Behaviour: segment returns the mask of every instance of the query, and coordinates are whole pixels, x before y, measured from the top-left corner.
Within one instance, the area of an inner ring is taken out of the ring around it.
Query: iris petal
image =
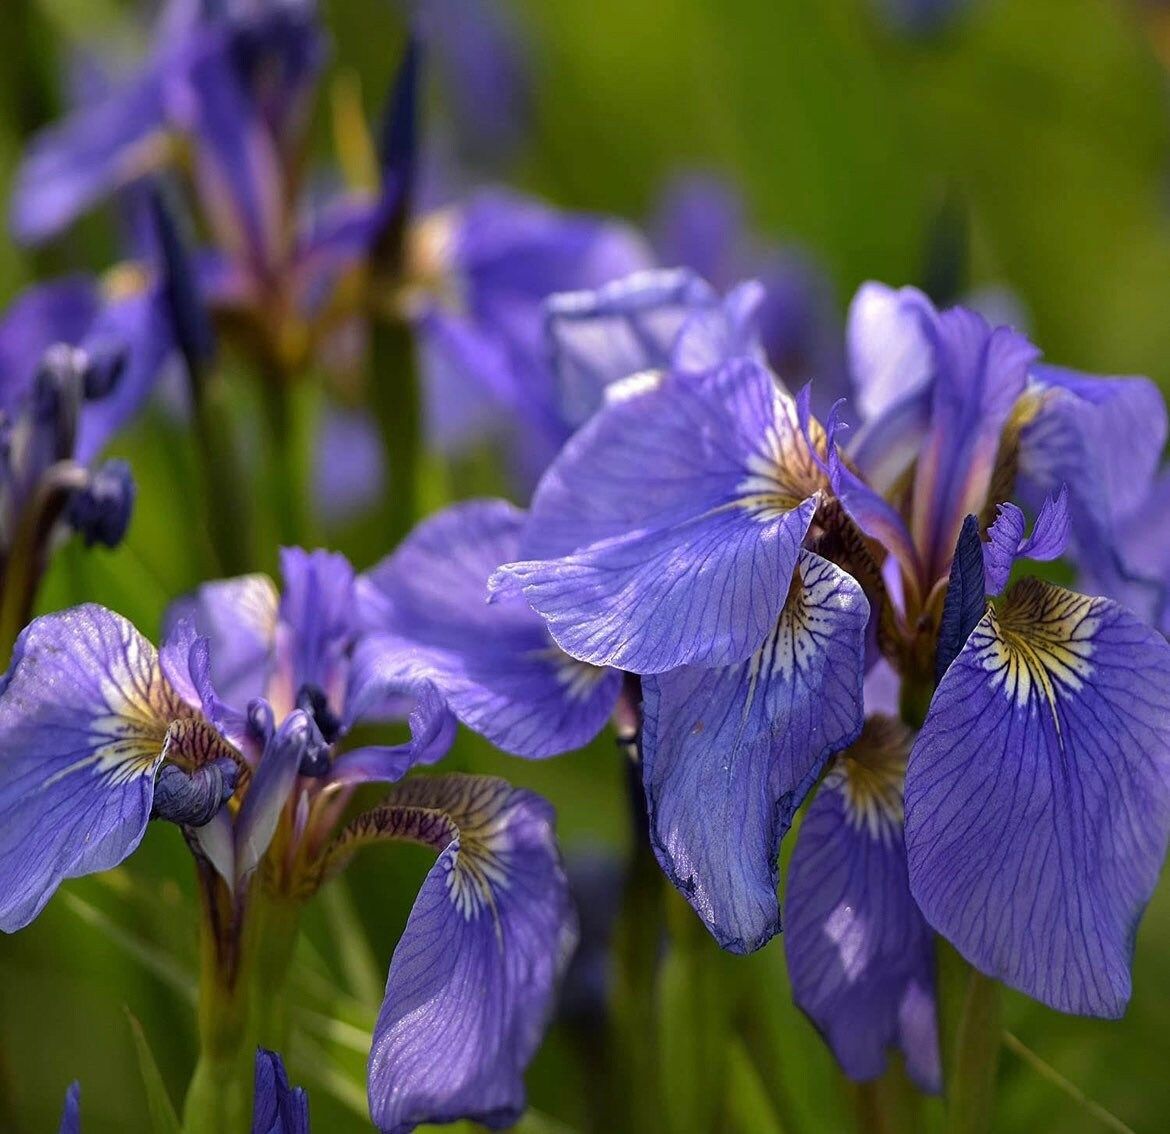
[[[661,865],[723,947],[740,953],[757,949],[779,929],[776,860],[780,841],[829,755],[851,742],[861,729],[865,630],[870,609],[859,585],[846,572],[805,551],[792,592],[772,634],[747,662],[722,669],[685,668],[642,679],[644,774],[653,840]]]
[[[887,1048],[898,1047],[905,1053],[908,1073],[921,1088],[937,1092],[941,1084],[934,983],[933,938],[909,891],[902,823],[902,784],[909,735],[890,718],[871,718],[857,743],[837,757],[803,820],[789,870],[786,903],[785,949],[795,1000],[826,1038],[847,1075],[862,1081],[880,1076],[885,1069]]]
[[[621,681],[620,674],[571,659],[553,643],[542,621],[521,598],[507,598],[487,603],[487,580],[499,564],[516,557],[525,514],[504,501],[483,500],[456,505],[420,524],[394,553],[360,579],[356,589],[359,616],[367,630],[375,631],[366,648],[382,645],[387,668],[399,662],[403,673],[432,679],[460,720],[509,752],[540,758],[583,746],[601,730],[612,711]]]
[[[344,856],[366,841],[405,839],[435,847],[441,854],[424,882],[389,968],[385,998],[375,1028],[369,1066],[369,1103],[373,1122],[387,1134],[403,1134],[421,1122],[443,1122],[466,1117],[500,1128],[516,1120],[525,1103],[522,1073],[535,1051],[554,1002],[555,989],[576,940],[575,920],[554,836],[552,809],[543,799],[492,777],[455,776],[414,778],[395,788],[382,806],[351,824],[338,850]]]
[[[651,674],[686,664],[724,665],[746,660],[775,625],[825,478],[800,431],[794,402],[780,391],[766,368],[740,359],[703,378],[666,378],[621,392],[572,439],[540,484],[522,546],[528,559],[508,565],[493,579],[497,588],[520,587],[566,653],[587,662]]]
[[[979,969],[1060,1010],[1090,1015],[1119,1016],[1130,994],[1129,963],[1136,926],[1157,878],[1170,830],[1170,650],[1162,638],[1109,600],[1088,598],[1029,578],[1010,589],[1000,609],[987,612],[943,677],[910,757],[906,783],[906,837],[912,893],[928,921]]]
[[[151,812],[155,772],[162,757],[168,726],[191,712],[163,676],[156,651],[125,619],[97,605],[86,605],[35,620],[20,636],[0,697],[0,929],[11,932],[31,922],[64,879],[112,868],[138,846]]]

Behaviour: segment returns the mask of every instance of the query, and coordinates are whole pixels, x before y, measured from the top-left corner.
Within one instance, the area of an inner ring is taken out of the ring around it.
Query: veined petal
[[[870,608],[859,584],[839,568],[810,553],[802,551],[798,575],[774,630],[747,662],[721,669],[687,667],[643,679],[643,768],[653,842],[664,871],[694,907],[721,946],[736,952],[753,951],[779,930],[777,857],[780,841],[829,755],[853,741],[863,724],[864,636]]]
[[[937,1091],[941,1085],[935,993],[933,936],[910,894],[902,822],[902,785],[910,734],[891,718],[869,718],[858,742],[836,757],[802,823],[788,873],[784,942],[794,999],[822,1033],[847,1075],[856,1080],[874,1079],[885,1071],[887,1048],[898,1047],[905,1053],[908,1074],[922,1090]]]
[[[496,587],[519,586],[565,652],[583,661],[650,674],[686,664],[723,665],[746,660],[776,624],[825,477],[799,426],[795,404],[779,389],[765,367],[741,359],[701,378],[665,378],[624,389],[573,438],[540,483],[522,545],[527,560],[506,565],[495,579]]]
[[[696,309],[717,307],[719,301],[713,289],[696,274],[686,269],[640,271],[596,290],[553,295],[545,305],[546,334],[550,342],[560,393],[560,410],[567,423],[580,425],[602,404],[605,387],[632,374],[669,367],[674,346],[684,322]]]
[[[599,732],[611,714],[621,682],[620,674],[575,660],[556,647],[540,617],[521,598],[505,596],[490,605],[487,601],[487,580],[500,563],[516,558],[525,514],[504,500],[481,500],[453,506],[421,523],[396,551],[359,579],[356,588],[358,618],[371,634],[366,648],[383,648],[385,673],[397,664],[404,676],[415,675],[433,681],[461,721],[505,750],[525,757],[544,757],[583,746]]]
[[[21,635],[0,693],[0,929],[11,932],[31,922],[64,879],[108,869],[124,860],[138,845],[150,816],[156,772],[169,725],[192,712],[164,678],[155,649],[122,617],[93,604],[36,619]]]
[[[371,1117],[384,1134],[404,1134],[419,1123],[470,1118],[498,1128],[516,1120],[525,1103],[522,1075],[537,1046],[553,1005],[556,987],[576,940],[575,918],[555,841],[552,808],[538,796],[491,777],[454,776],[414,778],[396,787],[380,807],[354,821],[341,837],[334,853],[344,858],[364,842],[390,839],[423,843],[441,852],[421,889],[390,965],[385,997],[375,1029],[369,1064],[369,1097]]]
[[[928,922],[979,969],[1062,1011],[1104,1016],[1120,1016],[1130,993],[1129,964],[1137,923],[1156,882],[1170,827],[1170,645],[1117,605],[1029,579],[1011,588],[999,610],[988,611],[942,679],[910,757],[906,783],[906,839],[912,892]]]

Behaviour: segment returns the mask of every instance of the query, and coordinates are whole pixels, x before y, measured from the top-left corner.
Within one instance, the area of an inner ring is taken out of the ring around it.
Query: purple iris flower
[[[401,779],[412,767],[435,762],[447,751],[455,725],[442,694],[426,675],[408,673],[384,648],[357,642],[355,576],[341,555],[288,550],[283,555],[284,591],[259,574],[207,584],[174,611],[165,645],[157,652],[128,622],[102,607],[86,606],[35,620],[21,635],[0,699],[0,928],[12,932],[33,920],[62,880],[114,866],[135,849],[152,815],[181,824],[207,878],[238,909],[252,886],[274,887],[289,899],[303,900],[368,843],[406,840],[438,851],[392,959],[368,1066],[370,1111],[381,1131],[406,1131],[421,1122],[471,1117],[496,1124],[514,1120],[524,1106],[523,1071],[535,1051],[575,938],[575,921],[553,831],[553,811],[543,799],[491,777],[448,775]],[[396,745],[347,745],[352,725],[409,718],[412,739]],[[356,785],[392,783],[382,802],[343,825],[343,813]]]
[[[606,332],[590,338],[588,320],[566,337],[572,374],[604,391],[600,406],[542,477],[514,559],[492,578],[497,595],[523,594],[568,655],[643,675],[642,771],[658,861],[724,947],[755,949],[779,929],[777,844],[823,772],[794,851],[785,904],[793,992],[854,1078],[880,1074],[888,1047],[901,1047],[914,1080],[930,1090],[940,1086],[931,933],[942,933],[977,968],[1061,1010],[1112,1017],[1125,1007],[1134,929],[1155,882],[1170,832],[1170,645],[1119,605],[1027,578],[1003,591],[1020,560],[1112,556],[1132,506],[1151,493],[1166,413],[1148,381],[1102,379],[1040,365],[1027,339],[961,308],[938,313],[920,292],[865,285],[851,309],[848,342],[861,427],[846,450],[836,410],[823,426],[759,360],[754,338],[727,335],[728,319],[710,321],[711,298],[691,283],[667,296],[693,304],[703,363],[689,367],[655,338],[647,287],[575,300]],[[613,382],[626,357],[637,372]],[[883,715],[900,701],[906,723]]]

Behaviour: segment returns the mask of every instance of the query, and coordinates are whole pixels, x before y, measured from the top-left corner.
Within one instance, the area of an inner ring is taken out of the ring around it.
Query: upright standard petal
[[[1024,387],[1029,367],[1038,354],[1026,338],[1006,327],[993,328],[977,313],[956,307],[938,316],[936,372],[931,390],[930,425],[915,470],[910,527],[930,581],[944,574],[965,516],[982,512],[990,486],[1003,429]]]
[[[81,1134],[80,1097],[80,1084],[76,1080],[67,1088],[58,1134]]]
[[[280,597],[273,581],[262,573],[204,583],[194,594],[173,604],[165,618],[169,636],[183,619],[190,619],[196,631],[208,639],[212,682],[217,693],[233,708],[243,710],[251,700],[264,695],[271,675]]]
[[[847,1075],[861,1081],[879,1077],[885,1070],[887,1049],[897,1047],[904,1052],[908,1074],[922,1090],[939,1091],[941,1084],[935,994],[933,938],[909,891],[902,823],[902,787],[910,733],[892,718],[870,717],[858,741],[835,759],[801,825],[788,874],[784,944],[795,1000],[824,1036]]]
[[[514,1123],[526,1103],[522,1075],[537,1046],[554,1004],[556,987],[577,938],[566,876],[554,841],[552,808],[541,798],[492,777],[455,776],[413,778],[395,789],[380,807],[358,819],[342,834],[333,854],[344,858],[363,843],[389,839],[419,842],[441,851],[438,860],[426,877],[390,965],[385,998],[375,1028],[369,1066],[370,1115],[383,1134],[404,1134],[417,1124],[469,1118],[496,1128]]]
[[[544,757],[584,746],[601,730],[611,714],[620,686],[620,674],[575,660],[555,646],[543,622],[520,597],[504,596],[490,605],[487,601],[487,580],[500,564],[516,557],[526,515],[505,501],[482,499],[453,506],[421,523],[397,550],[359,580],[355,590],[362,629],[369,635],[365,648],[380,644],[385,650],[385,667],[400,663],[403,673],[423,675],[433,681],[461,721],[506,751],[527,757]]]
[[[34,919],[64,879],[112,868],[137,847],[151,813],[155,772],[161,760],[168,726],[191,712],[163,676],[156,651],[125,619],[97,605],[86,605],[35,620],[21,635],[0,693],[0,929],[11,933]]]
[[[731,665],[751,655],[775,626],[825,480],[819,455],[812,452],[798,421],[795,405],[760,364],[740,359],[707,376],[685,379],[668,375],[611,388],[610,403],[573,438],[540,483],[523,543],[526,560],[507,565],[494,580],[498,591],[518,585],[564,651],[583,661],[645,673],[661,672],[684,664]]]
[[[1170,830],[1170,645],[1116,604],[1027,579],[1010,589],[1001,607],[988,611],[942,679],[910,757],[906,782],[906,839],[912,892],[929,923],[979,969],[1062,1011],[1101,1016],[1121,1015],[1130,993],[1129,963],[1138,920],[1156,882]]]
[[[694,907],[721,946],[736,952],[754,951],[779,930],[777,857],[780,841],[829,755],[853,741],[862,727],[866,628],[870,608],[859,584],[834,564],[802,551],[798,573],[777,624],[762,646],[744,663],[722,669],[687,667],[643,679],[643,770],[653,842],[663,870]]]

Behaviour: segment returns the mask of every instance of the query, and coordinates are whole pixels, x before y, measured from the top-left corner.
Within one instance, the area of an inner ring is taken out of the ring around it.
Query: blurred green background
[[[760,233],[802,243],[826,266],[842,309],[861,280],[919,283],[930,269],[941,210],[965,218],[966,287],[1008,286],[1021,301],[1034,338],[1051,360],[1104,373],[1146,373],[1170,389],[1170,215],[1167,80],[1157,49],[1170,41],[1170,18],[1156,6],[1094,0],[977,0],[939,34],[918,40],[896,34],[865,0],[529,0],[516,6],[529,36],[537,80],[537,123],[510,180],[559,204],[646,219],[666,176],[690,167],[724,172],[741,185]],[[146,1104],[126,1008],[141,1022],[173,1098],[180,1099],[197,1049],[192,1004],[196,941],[190,862],[177,829],[159,826],[128,865],[108,876],[68,884],[31,929],[0,940],[0,1131],[54,1130],[66,1084],[81,1079],[87,1132],[146,1130]],[[411,851],[385,851],[360,860],[348,876],[348,892],[323,895],[310,912],[294,981],[299,1041],[289,1054],[293,1079],[309,1086],[316,1130],[364,1130],[363,1050],[388,960],[428,859]],[[1126,1019],[1113,1023],[1065,1018],[1011,994],[1006,1023],[1020,1041],[1135,1132],[1170,1130],[1170,882],[1156,895],[1137,942],[1134,999]],[[206,536],[184,510],[196,475],[188,437],[161,417],[146,418],[115,447],[132,460],[141,494],[128,541],[114,553],[70,547],[57,559],[41,600],[46,609],[95,598],[155,632],[165,604],[200,581]],[[719,973],[729,1012],[748,1014],[731,1056],[724,1118],[728,1130],[838,1131],[852,1124],[852,1100],[815,1032],[790,1004],[779,939],[753,958],[706,959]],[[51,78],[71,47],[104,37],[135,43],[131,6],[114,0],[5,0],[0,98],[0,188],[5,195],[24,136],[60,106]],[[460,767],[498,771],[555,801],[566,851],[624,853],[628,842],[622,766],[611,741],[544,765],[502,757],[463,735],[453,758]],[[331,74],[356,72],[371,114],[377,110],[401,45],[400,11],[383,0],[322,0],[335,45]],[[530,1132],[584,1129],[598,1085],[581,1055],[590,1037],[558,1024],[530,1073]],[[1086,1132],[1109,1129],[1109,1117],[1078,1101],[1016,1053],[1004,1051],[996,1130]],[[108,224],[94,218],[66,243],[32,257],[0,239],[0,302],[31,280],[68,267],[106,268],[115,249]],[[664,998],[666,1092],[685,1101],[694,1090],[686,1030],[692,1015],[686,983]],[[366,566],[388,550],[368,524],[316,534]],[[460,481],[435,471],[426,485],[430,505],[440,504]],[[320,101],[321,138],[327,138],[328,100]],[[929,1104],[923,1121],[937,1127],[940,1113]]]

